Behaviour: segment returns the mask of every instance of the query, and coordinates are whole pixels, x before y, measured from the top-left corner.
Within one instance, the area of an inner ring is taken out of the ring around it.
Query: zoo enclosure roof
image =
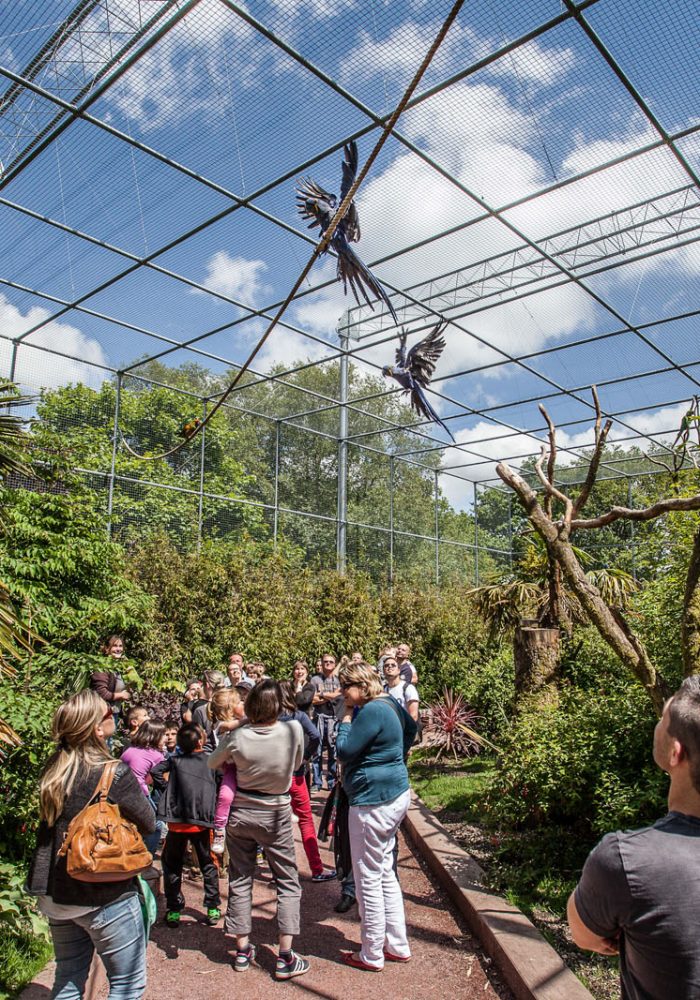
[[[400,321],[415,339],[443,316],[450,325],[430,398],[458,440],[452,446],[438,426],[414,420],[410,446],[396,447],[397,427],[377,416],[375,430],[356,430],[352,414],[372,414],[376,393],[350,398],[349,439],[467,480],[494,483],[494,460],[518,464],[538,452],[547,432],[537,404],[543,400],[559,428],[561,452],[573,459],[592,443],[591,383],[597,383],[604,413],[616,418],[612,441],[658,451],[668,449],[690,397],[700,391],[698,328],[700,119],[699,22],[691,0],[478,1],[466,3],[357,197],[364,235],[358,250],[388,290]],[[338,182],[343,143],[355,137],[363,163],[450,8],[447,3],[316,0],[98,0],[11,3],[2,0],[0,47],[0,213],[5,248],[0,290],[0,358],[19,380],[32,384],[80,378],[94,385],[112,370],[138,375],[150,358],[173,367],[194,360],[219,376],[243,362],[311,254],[315,241],[295,212],[294,183],[308,174],[330,189]],[[335,281],[332,259],[316,265],[257,361],[259,379],[280,364],[275,380],[298,386],[299,408],[273,415],[302,427],[340,404],[338,398],[299,387],[300,368],[333,364],[340,355],[339,319],[352,304]],[[350,308],[342,322],[352,359],[375,374],[392,359],[399,331],[386,309]],[[623,476],[638,459],[605,462],[601,476]],[[233,401],[245,407],[245,389]]]

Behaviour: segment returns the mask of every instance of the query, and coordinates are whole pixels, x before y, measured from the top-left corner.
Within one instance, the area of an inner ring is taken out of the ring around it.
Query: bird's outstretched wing
[[[412,408],[418,413],[426,418],[439,424],[447,433],[454,443],[455,439],[451,431],[438,415],[429,402],[420,385],[416,384],[410,393],[410,400]]]
[[[406,329],[402,327],[400,332],[399,345],[396,350],[395,355],[395,363],[397,367],[404,368],[406,367],[406,349],[407,333]]]
[[[304,178],[302,182],[297,186],[296,191],[297,210],[304,220],[311,220],[308,229],[317,227],[323,232],[327,229],[338,203],[335,195],[326,191],[310,178]]]
[[[340,202],[344,200],[356,177],[358,161],[358,154],[356,142],[354,140],[344,146],[344,160],[342,166],[342,178],[340,192]],[[358,242],[361,237],[358,212],[353,199],[342,221],[346,237],[349,242]]]
[[[428,386],[434,372],[436,363],[445,347],[445,340],[442,334],[447,322],[442,319],[430,332],[426,337],[411,348],[406,358],[405,366],[410,372],[415,381],[424,388]]]
[[[386,292],[380,283],[372,274],[369,269],[352,250],[340,234],[336,233],[332,241],[332,245],[337,254],[337,276],[343,283],[344,290],[347,294],[347,285],[349,284],[358,305],[362,305],[360,294],[370,309],[375,310],[368,292],[372,293],[373,297],[381,300],[388,308],[395,322],[398,323],[397,315]]]

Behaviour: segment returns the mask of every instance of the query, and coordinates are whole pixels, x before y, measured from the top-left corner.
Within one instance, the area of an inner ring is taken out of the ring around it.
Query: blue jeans
[[[73,920],[49,920],[56,959],[56,974],[51,1000],[80,1000],[83,995],[93,955],[96,950],[104,965],[109,983],[109,1000],[141,1000],[146,987],[146,941],[140,899],[136,893]]]
[[[335,784],[336,772],[335,737],[337,725],[336,715],[326,715],[320,713],[316,715],[315,723],[321,738],[317,753],[312,760],[313,780],[313,787],[322,787],[322,756],[325,748],[327,755],[327,786],[330,791]]]
[[[354,900],[356,897],[356,891],[354,874],[352,870],[341,880],[341,895],[346,895],[351,896]]]
[[[163,822],[160,820],[156,820],[156,830],[151,834],[146,835],[143,839],[147,850],[153,855],[154,857],[159,847],[163,828]],[[148,800],[152,807],[153,807],[154,813],[157,813],[157,808],[153,800],[149,795]]]

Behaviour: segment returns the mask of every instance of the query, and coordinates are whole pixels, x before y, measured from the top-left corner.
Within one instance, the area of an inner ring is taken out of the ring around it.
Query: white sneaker
[[[212,853],[219,855],[223,855],[225,848],[225,830],[220,828],[214,830],[214,836],[211,849]]]

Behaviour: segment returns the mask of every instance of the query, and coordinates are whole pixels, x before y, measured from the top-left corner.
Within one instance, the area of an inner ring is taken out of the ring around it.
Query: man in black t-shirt
[[[670,776],[669,813],[649,828],[606,835],[588,857],[579,884],[568,901],[568,919],[573,940],[582,948],[608,955],[620,954],[621,1000],[700,1000],[700,939],[696,928],[700,907],[700,676],[686,678],[677,693],[668,700],[654,734],[654,761]]]

